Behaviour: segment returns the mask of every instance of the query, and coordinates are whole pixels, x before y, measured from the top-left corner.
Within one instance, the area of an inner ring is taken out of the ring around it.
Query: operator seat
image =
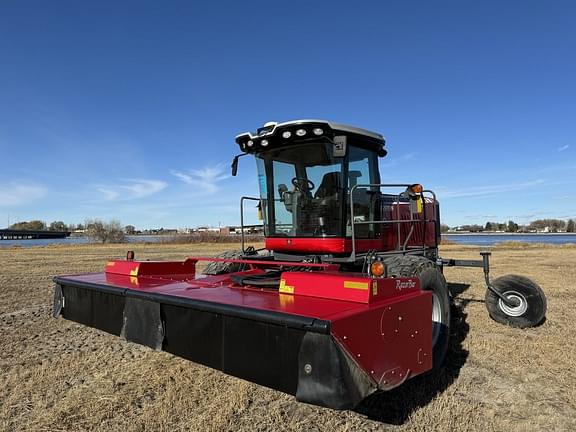
[[[313,197],[319,199],[329,198],[337,195],[341,188],[342,187],[341,174],[340,172],[329,172],[324,175],[322,179],[321,183],[318,187]]]
[[[320,234],[337,235],[340,224],[340,216],[339,193],[342,187],[342,175],[338,172],[329,172],[324,175],[320,184],[314,194],[314,198],[310,203],[307,210],[307,221],[306,228],[311,231],[316,235]]]

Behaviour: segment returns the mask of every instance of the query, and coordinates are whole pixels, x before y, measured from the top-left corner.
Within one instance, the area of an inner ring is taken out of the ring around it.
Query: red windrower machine
[[[440,214],[435,194],[418,184],[381,184],[378,159],[386,155],[383,136],[366,130],[319,120],[303,120],[284,123],[267,123],[255,133],[240,134],[235,139],[242,152],[233,159],[232,171],[235,176],[240,156],[253,155],[257,161],[260,197],[242,197],[242,210],[246,201],[255,200],[263,219],[265,249],[258,251],[246,246],[217,258],[191,257],[179,262],[138,261],[130,251],[125,260],[110,260],[104,272],[55,277],[54,315],[109,332],[131,341],[173,354],[259,384],[294,395],[300,401],[338,409],[351,409],[372,393],[396,387],[408,379],[441,366],[448,348],[451,297],[442,270],[445,265],[483,266],[487,287],[486,302],[491,318],[520,328],[539,324],[544,318],[547,300],[539,286],[525,277],[510,275],[490,281],[488,252],[479,261],[443,259],[438,254]],[[210,262],[202,274],[196,270],[199,261]]]

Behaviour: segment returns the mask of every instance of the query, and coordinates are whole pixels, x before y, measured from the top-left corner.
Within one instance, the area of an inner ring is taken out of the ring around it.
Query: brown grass
[[[290,396],[254,385],[164,353],[158,353],[93,329],[50,316],[53,275],[59,274],[101,270],[107,257],[124,257],[128,245],[79,245],[57,247],[0,249],[0,431],[115,430],[119,431],[244,430],[353,431],[357,430],[474,431],[504,430],[509,431],[576,430],[576,346],[573,327],[576,315],[572,269],[576,260],[576,247],[495,247],[492,266],[494,275],[521,273],[538,280],[548,294],[548,320],[541,327],[525,330],[507,328],[490,320],[483,304],[484,288],[480,269],[450,268],[445,274],[457,293],[452,343],[446,366],[441,373],[411,380],[400,388],[371,398],[356,411],[339,412],[298,403]],[[231,245],[130,245],[141,258],[181,259],[185,256],[213,254]],[[443,257],[475,258],[478,248],[454,245],[442,246]]]

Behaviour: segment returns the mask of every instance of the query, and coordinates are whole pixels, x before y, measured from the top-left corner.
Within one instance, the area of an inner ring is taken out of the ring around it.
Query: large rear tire
[[[216,275],[232,273],[244,270],[246,265],[241,263],[226,262],[222,262],[212,261],[207,264],[202,273],[206,275]],[[238,250],[229,250],[216,255],[217,258],[234,259],[241,259],[244,255],[242,251]]]
[[[547,303],[545,295],[541,287],[530,279],[526,277],[518,275],[505,275],[492,281],[491,284],[496,290],[510,300],[515,304],[508,305],[489,289],[486,291],[485,300],[485,304],[491,318],[500,323],[514,327],[521,328],[533,327],[542,323],[545,317],[547,307]]]
[[[432,335],[433,357],[433,368],[438,370],[444,361],[449,346],[451,310],[450,309],[451,304],[449,291],[444,276],[435,264],[430,260],[424,257],[405,255],[407,256],[396,256],[385,259],[386,270],[388,276],[405,277],[417,277],[420,279],[421,289],[432,291]]]

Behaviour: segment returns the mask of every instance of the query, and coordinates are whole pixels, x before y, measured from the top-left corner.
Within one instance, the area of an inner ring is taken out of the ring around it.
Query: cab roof
[[[313,119],[302,119],[282,123],[268,122],[254,133],[248,132],[237,135],[235,141],[245,153],[258,153],[296,143],[301,144],[305,143],[334,142],[334,138],[345,136],[347,141],[351,144],[366,148],[375,152],[382,157],[387,153],[384,149],[385,139],[381,134],[364,129],[323,120]]]

